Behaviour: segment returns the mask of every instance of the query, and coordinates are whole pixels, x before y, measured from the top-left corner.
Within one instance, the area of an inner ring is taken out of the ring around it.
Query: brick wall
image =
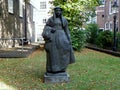
[[[105,0],[105,1],[104,5],[103,5],[96,7],[97,19],[97,23],[99,26],[99,28],[104,28],[104,30],[111,30],[112,31],[114,26],[113,19],[113,14],[111,8],[112,4],[113,6],[113,1],[115,0]],[[120,23],[120,18],[119,20],[120,16],[119,14],[120,12],[118,12],[117,17],[116,25],[117,23],[117,28],[119,28],[119,23],[120,25],[119,21]]]

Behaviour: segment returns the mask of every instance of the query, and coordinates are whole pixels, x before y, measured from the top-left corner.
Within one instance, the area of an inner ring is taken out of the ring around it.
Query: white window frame
[[[114,2],[115,1],[109,1],[109,12],[110,16],[112,13],[113,15],[112,6]],[[118,5],[119,7],[119,0],[116,0]],[[118,14],[118,11],[117,12]]]
[[[44,0],[43,2],[40,2],[40,9],[46,9],[47,7],[46,3],[47,4]]]
[[[119,0],[115,0],[117,1],[117,5],[119,6]]]
[[[19,16],[22,17],[23,17],[23,0],[19,0]]]
[[[13,0],[8,0],[8,12],[10,13],[14,13],[13,10]]]
[[[105,4],[105,0],[101,0],[102,4],[104,5]]]
[[[45,24],[47,20],[46,19],[45,17],[43,20],[43,24]]]
[[[110,21],[109,26],[109,30],[111,30],[112,32],[113,27],[113,23],[114,22]],[[112,26],[111,27],[111,25],[112,25]]]
[[[112,12],[112,3],[113,5],[112,1],[109,1],[109,13],[111,16]]]
[[[109,30],[109,22],[106,22],[105,25],[105,30]]]

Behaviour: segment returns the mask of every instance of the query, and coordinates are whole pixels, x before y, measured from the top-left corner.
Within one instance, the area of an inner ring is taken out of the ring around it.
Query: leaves
[[[25,4],[26,3],[30,2],[30,0],[24,0]]]
[[[71,32],[71,36],[72,40],[73,48],[78,51],[82,51],[80,50],[84,47],[86,39],[85,32],[84,30],[72,30]]]
[[[95,8],[96,5],[97,7],[98,3],[99,5],[98,0],[64,0],[66,1],[60,0],[55,0],[51,3],[53,3],[53,5],[57,6],[58,5],[62,7],[64,11],[63,15],[70,21],[70,27],[72,24],[73,29],[75,27],[81,27],[88,19],[88,17],[92,14],[89,14],[89,11],[94,12]]]
[[[84,46],[85,40],[85,35],[78,30],[81,28],[83,28],[84,24],[89,20],[89,16],[95,17],[93,16],[95,16],[94,12],[95,14],[95,5],[96,7],[99,3],[97,2],[100,0],[55,0],[52,2],[54,6],[58,6],[59,5],[63,10],[63,16],[66,17],[69,23],[69,27],[71,32],[71,35],[73,43],[72,43],[74,48],[78,50],[79,50]],[[79,29],[76,31],[73,29],[75,28]],[[79,34],[80,32],[80,36]]]
[[[88,24],[85,29],[87,32],[87,42],[90,43],[95,44],[96,39],[98,34],[99,28],[97,24],[94,24],[90,23],[92,24]]]
[[[106,48],[110,48],[111,47],[112,49],[113,37],[112,32],[109,30],[105,30],[107,31],[103,31],[99,33],[96,39],[96,43],[98,46],[99,47]]]

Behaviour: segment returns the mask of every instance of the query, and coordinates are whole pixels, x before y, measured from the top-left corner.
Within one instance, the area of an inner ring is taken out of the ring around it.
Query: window
[[[109,14],[112,14],[112,8],[113,2],[111,0],[109,3]]]
[[[104,5],[105,4],[105,0],[100,0],[101,4]]]
[[[43,23],[46,23],[46,19],[43,19]]]
[[[23,0],[19,0],[19,16],[22,17],[23,17]]]
[[[46,2],[40,2],[40,9],[46,9]]]
[[[105,24],[105,30],[109,30],[109,23],[107,21]]]
[[[112,5],[113,7],[114,1],[110,1],[109,4],[109,14],[113,14]],[[117,4],[118,6],[119,4],[119,0],[116,0]],[[117,10],[117,12],[118,12],[118,11]]]
[[[9,13],[13,13],[13,0],[8,0],[8,11]]]
[[[116,0],[118,7],[119,5],[119,0]]]
[[[113,27],[112,20],[109,24],[110,29],[112,32]]]

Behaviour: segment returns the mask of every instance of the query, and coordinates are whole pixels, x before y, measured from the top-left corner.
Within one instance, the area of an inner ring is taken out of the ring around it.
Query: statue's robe
[[[45,48],[47,55],[47,61],[46,68],[47,72],[54,73],[58,72],[62,72],[66,71],[66,69],[69,63],[70,64],[75,62],[75,58],[73,52],[72,46],[70,38],[70,33],[68,28],[68,24],[67,20],[63,17],[59,18],[55,18],[53,15],[51,18],[49,18],[44,28],[42,35],[45,40]],[[50,31],[55,30],[55,32],[53,33]]]

